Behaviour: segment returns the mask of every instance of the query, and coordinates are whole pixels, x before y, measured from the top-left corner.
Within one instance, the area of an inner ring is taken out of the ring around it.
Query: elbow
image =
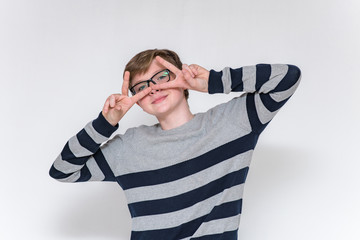
[[[58,170],[53,166],[55,165],[52,165],[49,171],[49,176],[54,179],[61,182],[67,182],[66,179],[68,179],[69,175],[72,175],[70,174],[66,174]]]
[[[299,80],[300,82],[301,76],[301,71],[299,67],[294,65],[288,65],[289,69],[288,67],[288,72],[289,78],[291,78],[294,82],[294,84],[298,82]]]

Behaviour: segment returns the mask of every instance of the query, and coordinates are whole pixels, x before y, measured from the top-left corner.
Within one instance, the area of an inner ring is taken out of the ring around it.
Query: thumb
[[[190,66],[189,64],[189,67],[194,74],[197,75],[198,74],[198,70],[197,70],[199,66],[195,64],[191,64]]]
[[[131,98],[133,102],[134,103],[135,103],[143,98],[147,95],[152,91],[152,87],[149,87],[147,88],[142,91],[141,91],[133,96]]]

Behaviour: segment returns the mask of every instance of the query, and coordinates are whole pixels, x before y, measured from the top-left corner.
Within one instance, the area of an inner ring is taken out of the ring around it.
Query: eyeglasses
[[[170,70],[166,69],[165,69],[158,72],[154,75],[148,80],[143,81],[139,82],[130,88],[130,92],[134,95],[144,90],[148,87],[150,86],[150,82],[154,83],[152,84],[164,83],[170,81]]]

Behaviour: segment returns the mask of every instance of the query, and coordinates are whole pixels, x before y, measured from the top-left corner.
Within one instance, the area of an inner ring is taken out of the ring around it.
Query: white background
[[[0,239],[130,239],[131,220],[122,189],[114,183],[60,183],[49,177],[48,172],[52,163],[68,140],[99,114],[105,100],[110,94],[121,92],[123,67],[136,53],[151,48],[168,48],[177,52],[185,63],[195,63],[210,69],[220,70],[227,66],[235,68],[260,63],[285,63],[297,65],[302,71],[302,81],[295,93],[262,134],[255,151],[245,189],[243,210],[238,237],[243,240],[360,239],[360,179],[359,135],[360,2],[356,0],[242,0],[192,0],[121,1],[97,0],[0,0],[0,88],[1,108]],[[189,102],[193,113],[206,110],[239,94],[219,95],[190,92]],[[141,124],[153,124],[156,120],[135,106],[121,122],[117,133],[123,133],[127,128]]]

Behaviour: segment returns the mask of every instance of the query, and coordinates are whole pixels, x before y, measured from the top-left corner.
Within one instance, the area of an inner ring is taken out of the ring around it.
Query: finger
[[[188,65],[187,64],[183,64],[182,66],[183,70],[187,70],[190,74],[192,77],[193,78],[196,76],[194,74]],[[184,71],[183,72],[184,74]]]
[[[104,113],[107,113],[108,112],[109,100],[110,99],[107,99],[104,105],[103,109]]]
[[[115,97],[116,96],[112,95],[110,97],[110,107],[114,107],[115,105]]]
[[[189,67],[196,76],[198,74],[197,67],[196,65],[192,64],[190,65],[189,66]]]
[[[189,83],[194,79],[190,72],[188,71],[190,70],[185,69],[181,70],[183,71],[183,73],[185,80]]]
[[[182,84],[181,86],[177,81],[171,81],[169,82],[164,83],[160,84],[157,84],[152,86],[152,89],[156,90],[161,89],[177,88],[183,88]]]
[[[113,94],[109,96],[107,100],[108,104],[108,108],[112,108],[116,107],[117,103],[121,102],[124,98],[129,97],[124,95],[118,94]]]
[[[122,108],[122,106],[120,104],[118,104],[115,109],[117,109],[119,112]]]
[[[136,94],[132,97],[131,98],[134,103],[138,101],[147,95],[152,91],[152,87],[149,87],[144,90]]]
[[[179,69],[175,66],[169,62],[159,56],[155,56],[157,57],[155,59],[161,64],[171,71],[177,75],[182,72],[181,71],[180,69]]]
[[[128,96],[128,89],[129,85],[130,73],[131,72],[127,71],[124,74],[124,76],[122,88],[122,94],[126,96]]]

